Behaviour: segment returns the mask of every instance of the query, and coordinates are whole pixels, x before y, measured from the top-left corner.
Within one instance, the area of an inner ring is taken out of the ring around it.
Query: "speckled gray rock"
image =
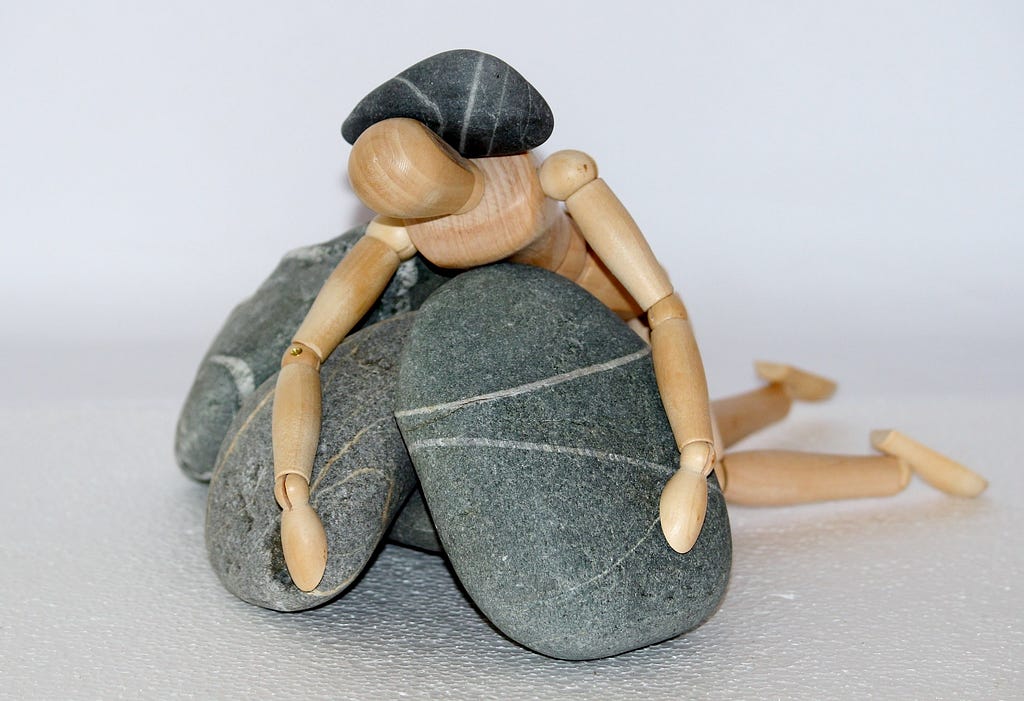
[[[342,134],[349,143],[354,143],[363,131],[376,122],[395,117],[412,118],[424,123],[464,156],[475,157],[511,155],[536,148],[547,140],[554,126],[553,116],[545,100],[525,78],[501,59],[475,50],[454,50],[435,55],[414,65],[369,93],[354,109],[343,124]]]
[[[433,553],[441,553],[442,549],[431,518],[423,499],[422,492],[417,488],[411,495],[395,519],[388,536],[389,540],[397,544]]]
[[[243,400],[280,367],[280,358],[328,275],[365,230],[365,225],[324,243],[294,250],[287,254],[257,291],[233,310],[203,358],[178,420],[174,452],[181,469],[195,479],[206,480],[210,478],[222,440]],[[403,264],[380,300],[363,321],[365,325],[399,312],[415,309],[444,279],[433,272],[417,257]]]
[[[412,315],[404,314],[374,324],[349,337],[322,366],[323,416],[320,441],[312,475],[312,502],[322,520],[328,539],[329,554],[325,575],[317,590],[304,594],[293,585],[285,567],[280,542],[280,510],[273,496],[273,463],[271,441],[272,399],[276,374],[246,400],[224,442],[209,489],[205,538],[211,564],[227,589],[244,600],[268,608],[287,611],[311,608],[336,596],[360,574],[417,481],[393,416],[394,396],[400,350],[411,325]]]
[[[646,345],[590,295],[558,276],[535,268],[501,265],[465,273],[435,293],[418,314],[402,363],[397,415],[443,547],[468,594],[496,627],[524,646],[553,657],[579,660],[613,655],[665,640],[695,627],[712,614],[723,596],[731,565],[731,540],[724,500],[712,478],[705,527],[694,548],[685,556],[670,550],[661,533],[657,507],[661,489],[677,466],[678,454],[660,402]]]

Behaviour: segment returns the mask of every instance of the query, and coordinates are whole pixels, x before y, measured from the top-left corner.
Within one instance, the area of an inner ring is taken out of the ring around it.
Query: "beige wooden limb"
[[[712,412],[716,419],[724,447],[729,447],[755,432],[786,417],[792,405],[792,399],[781,385],[773,383],[752,391],[731,397],[715,400],[711,404]]]
[[[825,399],[833,395],[836,390],[836,383],[828,379],[785,364],[756,361],[755,370],[760,377],[768,382],[777,383],[784,387],[791,398],[806,401],[817,401]]]
[[[592,250],[629,292],[642,309],[646,310],[674,291],[667,274],[661,267],[633,218],[604,181],[597,178],[597,167],[592,158],[583,152],[568,150],[558,152],[546,159],[539,171],[541,186],[547,196],[553,199],[565,201],[566,207]]]
[[[639,305],[646,310],[674,291],[668,276],[660,265],[632,217],[604,181],[599,179],[585,185],[566,200],[566,207],[593,251],[630,293]]]
[[[283,507],[281,519],[281,531],[282,549],[286,564],[293,581],[300,590],[307,592],[316,588],[322,579],[326,569],[327,557],[327,538],[321,520],[309,502],[309,484],[293,475],[288,475],[281,482],[283,490],[288,496],[286,503]]]
[[[328,278],[282,359],[282,367],[275,390],[272,417],[272,434],[275,480],[275,497],[282,508],[281,535],[285,561],[294,582],[302,591],[310,591],[318,585],[326,568],[327,554],[326,535],[319,517],[309,502],[311,473],[319,438],[321,415],[320,365],[380,296],[402,259],[415,255],[415,250],[404,228],[379,218],[368,226],[367,234],[357,242]]]
[[[715,465],[714,441],[703,369],[688,319],[671,318],[653,326],[651,333],[652,358],[660,394],[680,452],[680,467],[666,485],[662,493],[659,508],[663,532],[670,546],[678,552],[688,552],[696,541],[703,525],[707,501],[706,478]]]
[[[914,440],[895,430],[878,430],[871,433],[871,444],[881,452],[906,460],[915,473],[932,486],[950,495],[973,498],[981,494],[988,486],[987,480],[963,465]]]
[[[318,585],[326,566],[327,548],[326,537],[321,521],[309,502],[309,484],[319,436],[321,409],[321,391],[319,377],[319,360],[309,347],[294,343],[285,354],[275,390],[272,417],[272,436],[275,477],[275,498],[282,509],[281,534],[285,560],[294,583],[303,591],[310,591]]]
[[[715,465],[714,433],[703,365],[684,306],[633,218],[607,185],[597,177],[597,166],[588,155],[577,151],[561,151],[549,157],[540,168],[539,176],[543,190],[551,198],[565,201],[566,207],[593,252],[648,315],[654,368],[659,390],[680,454],[680,468],[664,487],[660,503],[662,530],[670,546],[679,552],[689,552],[699,535],[705,517],[707,498],[706,478]]]
[[[321,410],[321,392],[319,376],[319,360],[309,348],[294,342],[285,354],[275,388],[272,417],[272,436],[275,477],[275,484],[288,473],[300,476],[309,483],[318,441]]]
[[[666,318],[666,312],[658,305],[683,308],[674,294],[649,309],[648,320],[652,328],[651,337],[652,356],[656,379],[664,407],[680,452],[680,468],[664,487],[659,508],[663,532],[670,546],[678,552],[688,552],[696,541],[703,525],[707,501],[706,478],[715,465],[714,431],[711,418],[705,375],[698,348],[688,318],[673,315]]]
[[[816,454],[786,451],[746,451],[726,454],[721,461],[728,478],[724,493],[728,503],[755,506],[778,506],[830,500],[888,496],[897,493],[906,487],[910,477],[910,468],[904,460],[889,456],[848,456]]]
[[[603,261],[594,255],[587,255],[584,264],[573,281],[586,290],[623,320],[635,319],[644,312],[618,279],[608,271],[607,267]]]
[[[446,215],[472,208],[482,193],[483,179],[476,167],[424,125],[413,119],[395,118],[381,121],[367,128],[355,142],[349,156],[348,173],[354,191],[369,208],[380,214],[397,218],[426,218]]]
[[[706,476],[681,467],[669,480],[663,489],[659,503],[659,513],[664,537],[671,548],[677,552],[684,553],[692,549],[702,529],[707,509],[707,485]]]
[[[346,255],[325,282],[311,308],[294,337],[298,341],[309,347],[322,359],[326,358],[379,298],[401,262],[400,255],[387,243],[371,235],[360,239]]]
[[[680,449],[693,442],[713,443],[713,434],[707,397],[707,388],[698,349],[688,319],[670,319],[652,327],[651,335],[652,354],[656,378],[668,418]],[[708,465],[700,465],[702,471]]]
[[[382,216],[377,216],[366,226],[365,235],[383,242],[396,253],[401,261],[409,260],[416,255],[417,250],[412,242],[408,232],[401,221]]]

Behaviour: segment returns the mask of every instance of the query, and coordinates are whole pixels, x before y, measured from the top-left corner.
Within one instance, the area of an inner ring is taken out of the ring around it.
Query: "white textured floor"
[[[751,445],[862,451],[867,428],[882,420],[945,449],[987,474],[993,485],[977,502],[948,499],[917,483],[898,498],[777,510],[733,509],[735,566],[727,597],[713,620],[688,636],[616,658],[584,663],[554,661],[521,649],[493,630],[468,604],[439,559],[394,547],[386,548],[367,575],[345,597],[316,611],[285,615],[250,607],[224,591],[206,563],[203,541],[204,488],[179,474],[169,451],[178,399],[137,399],[126,382],[103,401],[92,398],[5,400],[0,407],[0,438],[6,498],[0,577],[4,614],[0,630],[0,696],[12,698],[283,696],[378,698],[594,698],[638,693],[651,698],[1019,698],[1024,692],[1024,593],[1019,582],[1024,574],[1024,481],[1012,442],[1024,413],[1021,397],[838,397],[825,405],[799,407],[787,421],[752,440]],[[108,376],[109,361],[95,358],[96,377]]]

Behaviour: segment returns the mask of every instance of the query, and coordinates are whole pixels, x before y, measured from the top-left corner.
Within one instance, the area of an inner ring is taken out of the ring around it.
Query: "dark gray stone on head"
[[[328,560],[323,580],[313,592],[305,593],[294,586],[285,566],[280,541],[280,509],[273,495],[274,478],[271,436],[272,400],[277,375],[271,377],[246,399],[225,439],[209,488],[205,540],[211,565],[227,589],[245,601],[276,610],[291,611],[315,607],[338,595],[360,575],[417,482],[393,415],[398,359],[412,322],[412,315],[404,314],[380,322],[348,337],[321,367],[323,406],[321,434],[312,474],[311,502],[324,524],[328,542]],[[429,534],[420,533],[416,545],[429,545]]]
[[[502,60],[479,51],[463,49],[444,52],[419,62],[369,93],[354,109],[342,125],[342,134],[349,143],[354,143],[361,133],[374,123],[390,118],[403,117],[415,119],[425,124],[462,155],[469,158],[511,155],[534,149],[546,141],[554,126],[553,116],[547,102],[524,77]]]
[[[178,420],[175,439],[175,455],[182,470],[195,479],[206,481],[210,479],[222,441],[243,401],[280,367],[280,359],[327,277],[365,231],[361,225],[330,241],[293,250],[287,254],[256,292],[235,307],[205,354]],[[398,272],[360,326],[370,324],[399,312],[416,309],[445,279],[435,273],[417,256],[401,265]]]
[[[703,531],[689,554],[674,553],[660,532],[659,501],[662,488],[678,467],[679,454],[660,399],[646,343],[594,298],[570,281],[534,267],[499,265],[464,273],[434,293],[419,311],[402,360],[396,414],[444,550],[467,593],[496,627],[524,646],[555,658],[588,659],[618,654],[674,637],[700,624],[714,612],[725,591],[731,565],[731,539],[724,499],[714,477],[709,480],[708,507]]]

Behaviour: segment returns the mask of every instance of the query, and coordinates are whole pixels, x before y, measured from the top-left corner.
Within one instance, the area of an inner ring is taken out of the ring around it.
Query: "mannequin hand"
[[[307,592],[312,591],[320,582],[326,569],[327,551],[326,535],[321,521],[309,501],[309,485],[300,475],[286,474],[278,481],[277,496],[283,510],[281,518],[281,539],[286,564],[293,581],[300,590]]]
[[[678,553],[688,552],[693,546],[701,532],[707,508],[707,488],[706,477],[714,467],[715,453],[712,443],[700,441],[686,444],[681,451],[680,468],[667,483],[662,493],[660,503],[660,514],[663,532],[669,545]]]

